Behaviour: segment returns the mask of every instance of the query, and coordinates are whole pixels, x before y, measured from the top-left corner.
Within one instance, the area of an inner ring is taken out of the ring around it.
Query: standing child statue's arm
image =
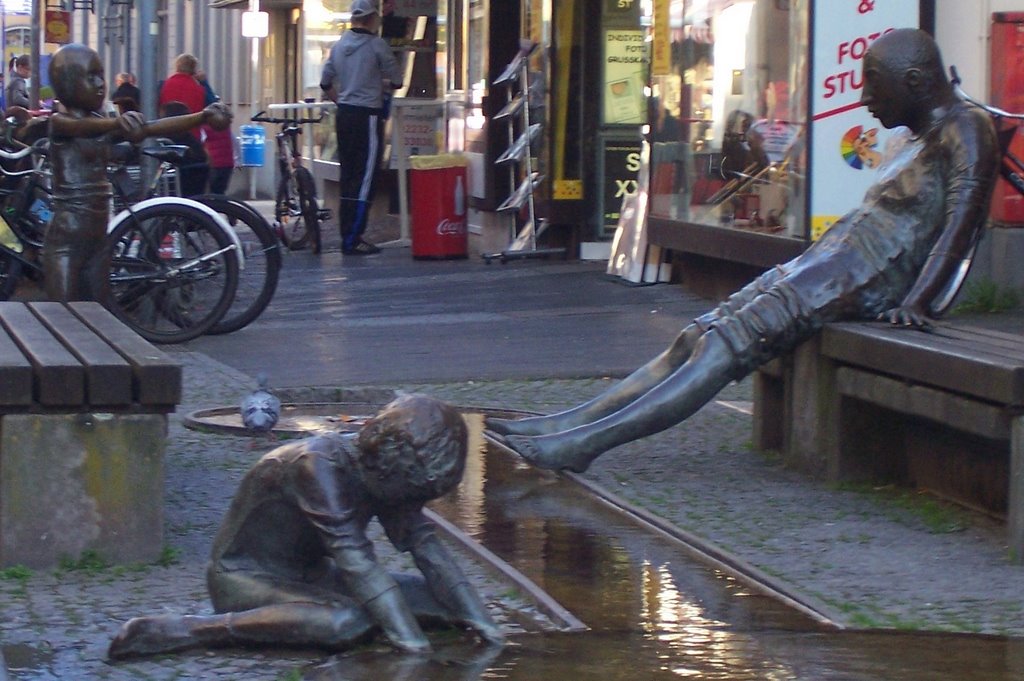
[[[97,137],[110,133],[121,133],[125,138],[137,141],[135,137],[142,131],[145,125],[145,121],[141,114],[132,111],[121,116],[111,117],[94,115],[78,116],[57,112],[50,117],[50,131],[52,135],[63,138],[80,137]]]
[[[196,113],[175,116],[144,122],[144,137],[163,136],[191,129],[207,122],[215,129],[224,129],[230,124],[232,116],[230,110],[224,105],[220,103],[215,103],[208,106],[201,111]]]

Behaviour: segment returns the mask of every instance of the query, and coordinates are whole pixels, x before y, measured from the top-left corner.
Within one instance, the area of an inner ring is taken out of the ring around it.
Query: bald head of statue
[[[916,133],[922,132],[934,118],[936,112],[952,104],[956,96],[946,75],[939,50],[933,38],[926,32],[916,29],[897,29],[884,34],[869,47],[863,62],[863,85],[861,102],[887,128],[906,126]]]

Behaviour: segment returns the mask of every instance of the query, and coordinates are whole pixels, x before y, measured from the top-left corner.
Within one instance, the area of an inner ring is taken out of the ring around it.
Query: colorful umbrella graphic
[[[878,143],[877,134],[879,128],[872,128],[865,131],[863,126],[855,126],[846,132],[843,136],[840,143],[840,153],[848,165],[857,170],[876,167],[881,160],[881,156],[876,150]]]

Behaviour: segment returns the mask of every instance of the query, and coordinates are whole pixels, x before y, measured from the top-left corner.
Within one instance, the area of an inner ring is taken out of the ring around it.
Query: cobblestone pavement
[[[106,661],[106,649],[121,623],[134,616],[149,614],[211,614],[203,572],[211,541],[240,477],[271,445],[250,449],[245,438],[185,429],[182,418],[196,409],[233,404],[254,385],[253,379],[197,353],[170,351],[185,364],[185,401],[170,419],[166,466],[165,528],[166,548],[160,565],[107,566],[88,557],[52,570],[34,572],[13,567],[0,572],[0,636],[12,679],[56,680],[219,679],[281,679],[298,669],[322,660],[324,656],[313,651],[238,651],[196,652],[114,664]],[[552,626],[530,604],[515,597],[508,582],[498,580],[467,555],[460,553],[463,568],[491,607],[494,616],[510,635],[522,631],[523,621],[539,628]],[[391,552],[380,528],[376,528],[378,556],[391,570],[412,571],[409,557]]]
[[[749,384],[734,384],[686,424],[606,453],[585,477],[739,557],[798,592],[846,626],[912,628],[1024,635],[1024,571],[1008,563],[1002,523],[939,502],[889,489],[839,488],[815,482],[785,469],[779,461],[750,450]],[[239,476],[268,448],[249,449],[243,438],[184,429],[181,418],[196,409],[233,404],[252,384],[252,379],[201,354],[170,349],[186,364],[185,401],[171,420],[168,443],[166,497],[166,565],[104,567],[86,562],[32,574],[10,569],[2,572],[2,635],[12,679],[279,679],[323,657],[313,652],[222,651],[189,653],[117,664],[106,662],[105,649],[120,623],[135,615],[160,613],[195,614],[209,612],[202,572],[210,541]],[[469,382],[381,387],[427,392],[459,405],[548,412],[578,403],[605,388],[610,379]],[[466,560],[471,576],[508,632],[521,631],[514,613],[528,605],[509,599],[507,586]],[[402,557],[385,555],[390,566],[403,568]]]

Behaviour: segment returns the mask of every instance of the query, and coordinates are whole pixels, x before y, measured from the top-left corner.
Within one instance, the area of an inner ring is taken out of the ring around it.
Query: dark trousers
[[[382,153],[382,138],[383,120],[378,109],[339,104],[336,119],[336,125],[340,166],[340,186],[339,225],[343,250],[354,248],[360,242],[361,236],[366,229],[369,210],[373,198],[375,171]]]
[[[221,195],[226,194],[234,168],[230,166],[228,167],[211,167],[209,174],[208,193]]]

